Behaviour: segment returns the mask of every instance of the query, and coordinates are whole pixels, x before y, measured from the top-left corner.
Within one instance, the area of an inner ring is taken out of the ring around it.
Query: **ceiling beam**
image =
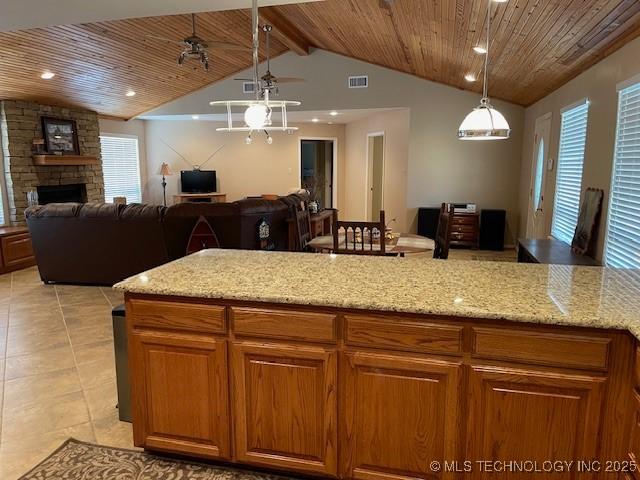
[[[310,54],[311,44],[301,31],[285,17],[273,8],[260,8],[260,17],[263,22],[270,24],[273,28],[273,32],[274,36],[290,49],[299,55],[305,56]]]

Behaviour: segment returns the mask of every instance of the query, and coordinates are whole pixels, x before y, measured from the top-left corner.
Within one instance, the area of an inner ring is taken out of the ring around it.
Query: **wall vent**
[[[369,81],[368,80],[368,76],[364,75],[362,76],[350,76],[349,79],[349,83],[348,81],[349,88],[368,88]]]
[[[255,93],[255,83],[253,82],[243,82],[243,93],[246,94],[251,94]]]

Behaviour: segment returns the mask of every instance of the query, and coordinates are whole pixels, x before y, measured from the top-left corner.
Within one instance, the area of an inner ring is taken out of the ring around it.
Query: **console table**
[[[9,272],[32,266],[36,264],[29,231],[26,227],[0,227],[0,274]]]
[[[174,195],[174,203],[184,203],[188,202],[201,203],[226,203],[226,194],[220,193],[200,193],[196,194],[188,193],[183,193]]]
[[[553,239],[520,239],[518,242],[518,263],[533,263],[550,264],[571,265],[594,266],[601,265],[591,257],[579,255],[573,252],[568,244],[559,240]]]

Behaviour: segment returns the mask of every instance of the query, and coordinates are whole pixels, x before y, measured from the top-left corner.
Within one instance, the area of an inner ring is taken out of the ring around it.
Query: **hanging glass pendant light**
[[[488,74],[489,62],[491,11],[491,0],[488,1],[487,24],[487,38],[485,58],[484,73],[483,98],[481,99],[480,106],[476,108],[465,118],[460,127],[458,133],[459,140],[501,140],[510,138],[511,129],[505,117],[497,110],[492,107],[488,95]]]
[[[225,106],[227,111],[227,127],[216,128],[216,131],[227,132],[247,132],[245,143],[249,146],[253,141],[253,132],[263,132],[266,136],[266,143],[270,145],[274,142],[269,132],[278,131],[292,133],[298,127],[288,126],[287,107],[292,106],[299,106],[301,102],[282,100],[273,100],[269,97],[272,92],[277,93],[275,82],[263,82],[259,75],[259,31],[258,0],[253,0],[252,5],[253,57],[253,82],[256,88],[256,100],[238,100],[216,101],[209,102],[211,106]],[[244,125],[234,124],[232,107],[246,107],[243,117]],[[272,113],[274,109],[280,111],[281,120],[279,125],[272,122]],[[267,52],[269,46],[267,33]]]

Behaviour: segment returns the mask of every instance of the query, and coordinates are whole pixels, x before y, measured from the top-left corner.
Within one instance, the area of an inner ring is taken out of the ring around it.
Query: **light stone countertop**
[[[620,270],[597,267],[581,267],[453,260],[439,261],[421,257],[408,258],[226,250],[216,249],[202,251],[127,279],[115,285],[117,290],[135,293],[338,307],[360,309],[466,317],[601,328],[627,329],[640,340],[640,270]]]

